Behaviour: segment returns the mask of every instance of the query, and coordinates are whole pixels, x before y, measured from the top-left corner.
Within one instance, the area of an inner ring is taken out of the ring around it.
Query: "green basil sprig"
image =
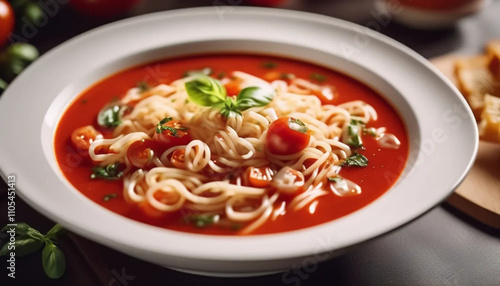
[[[242,90],[240,92],[235,99],[227,96],[227,92],[221,82],[210,77],[200,75],[199,77],[185,83],[186,90],[191,101],[199,105],[209,107],[218,108],[221,110],[221,114],[227,118],[232,117],[237,115],[241,115],[241,112],[253,107],[259,107],[267,105],[274,97],[275,93],[271,88],[267,89],[259,87],[249,87]]]
[[[42,266],[47,276],[53,279],[59,278],[64,274],[66,266],[65,256],[61,249],[56,245],[57,237],[64,233],[65,231],[58,223],[53,227],[44,235],[37,230],[24,223],[18,223],[15,227],[7,225],[1,230],[2,233],[6,233],[10,237],[9,233],[13,230],[15,234],[15,244],[10,244],[9,240],[0,250],[0,256],[8,255],[12,252],[14,252],[16,257],[26,256],[37,251],[45,244],[42,253]]]
[[[110,129],[115,128],[120,125],[122,121],[121,120],[125,111],[126,111],[128,107],[118,104],[109,104],[104,107],[99,113],[97,119],[99,126]]]

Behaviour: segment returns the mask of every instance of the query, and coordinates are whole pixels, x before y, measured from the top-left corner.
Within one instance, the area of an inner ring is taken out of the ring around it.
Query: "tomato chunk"
[[[145,168],[149,169],[155,166],[153,160],[155,155],[160,156],[161,149],[155,141],[149,140],[140,140],[135,142],[130,145],[127,151],[127,157],[130,163],[134,166],[138,168]]]
[[[269,127],[266,137],[266,148],[272,153],[278,155],[290,155],[302,151],[308,146],[310,139],[310,131],[304,123],[297,119],[289,117],[283,117],[274,121]]]
[[[186,169],[185,164],[185,149],[178,149],[173,152],[170,160],[173,165],[177,168],[182,169]]]
[[[273,176],[272,170],[268,167],[248,167],[245,172],[246,179],[248,184],[253,187],[262,188],[269,186],[272,179],[272,174]]]
[[[81,127],[76,129],[72,132],[71,139],[73,145],[78,149],[82,151],[88,151],[90,147],[91,144],[97,139],[102,137],[101,133],[98,132],[93,126],[89,125],[87,126]]]
[[[187,127],[180,121],[176,120],[172,120],[172,118],[166,118],[158,123],[157,128],[153,136],[154,140],[166,148],[183,145],[187,145],[192,139],[190,135]]]

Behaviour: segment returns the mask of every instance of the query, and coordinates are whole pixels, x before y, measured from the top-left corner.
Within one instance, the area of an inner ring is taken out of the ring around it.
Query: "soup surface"
[[[276,233],[300,229],[328,222],[356,211],[377,199],[395,183],[402,173],[408,156],[408,144],[405,126],[395,110],[371,88],[348,76],[316,65],[283,58],[252,55],[205,55],[166,60],[131,68],[108,77],[90,87],[75,99],[62,116],[57,128],[54,141],[55,152],[60,169],[69,182],[84,195],[104,208],[131,219],[163,228],[186,232],[223,235]]]

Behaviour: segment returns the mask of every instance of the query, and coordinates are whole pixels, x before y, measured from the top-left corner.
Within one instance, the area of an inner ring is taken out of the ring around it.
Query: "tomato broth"
[[[96,119],[101,108],[116,98],[123,97],[125,93],[139,82],[146,82],[150,85],[169,83],[182,77],[187,70],[194,70],[210,67],[215,75],[222,73],[229,74],[233,71],[241,71],[263,78],[270,70],[284,74],[291,73],[300,78],[311,79],[321,74],[321,84],[328,84],[336,89],[338,96],[331,100],[320,98],[323,104],[336,104],[356,100],[362,100],[374,107],[378,114],[378,120],[369,123],[368,127],[385,127],[401,141],[400,149],[382,149],[373,137],[363,136],[364,148],[362,152],[369,161],[369,165],[363,168],[350,167],[342,168],[340,175],[358,184],[362,189],[362,193],[356,196],[342,197],[331,194],[317,198],[319,202],[314,209],[306,207],[298,211],[287,211],[285,215],[278,216],[276,220],[269,220],[251,234],[262,234],[282,232],[305,228],[328,222],[354,212],[373,202],[393,186],[403,171],[408,155],[408,144],[405,126],[395,109],[371,88],[355,79],[335,71],[316,65],[289,59],[256,55],[228,54],[230,55],[204,55],[165,60],[134,67],[114,74],[91,86],[76,98],[67,109],[60,120],[55,134],[54,145],[56,157],[61,170],[68,181],[85,196],[106,209],[131,219],[163,228],[179,231],[204,234],[230,235],[237,233],[234,229],[222,228],[215,225],[210,227],[200,228],[188,223],[183,218],[187,211],[179,211],[160,218],[151,218],[146,215],[134,204],[127,203],[123,196],[123,180],[108,181],[91,179],[91,169],[95,165],[88,156],[75,150],[70,139],[73,130],[86,125],[98,126]],[[111,138],[111,133],[100,129],[105,138]]]

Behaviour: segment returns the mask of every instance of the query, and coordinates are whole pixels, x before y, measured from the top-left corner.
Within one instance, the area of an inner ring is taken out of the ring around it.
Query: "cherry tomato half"
[[[306,125],[299,120],[291,117],[281,117],[270,124],[266,137],[266,148],[272,153],[278,155],[290,155],[301,151],[308,146],[310,139],[310,133]]]
[[[248,167],[245,172],[246,178],[247,181],[250,186],[258,188],[264,188],[270,185],[270,183],[272,179],[272,170],[268,167]]]
[[[12,32],[14,28],[15,21],[15,17],[14,12],[10,4],[5,0],[0,0],[0,47],[1,47],[8,41],[9,37]]]
[[[160,156],[161,149],[155,141],[151,140],[140,140],[135,142],[130,145],[127,151],[127,157],[130,163],[134,166],[140,168],[150,168],[154,167],[153,159],[155,155]]]
[[[153,136],[154,140],[163,146],[167,148],[183,145],[187,145],[192,139],[190,135],[187,127],[182,124],[182,122],[176,120],[172,120],[163,124],[159,124],[159,125]],[[157,132],[160,131],[160,133]]]
[[[182,169],[186,169],[185,164],[185,149],[178,149],[173,152],[170,160],[173,165],[177,168]]]
[[[103,18],[110,17],[119,16],[127,12],[132,9],[135,5],[142,0],[70,0],[70,3],[73,8],[79,12],[85,15]]]
[[[88,151],[90,146],[98,137],[102,137],[102,136],[93,126],[89,125],[87,126],[81,127],[74,130],[71,135],[71,140],[73,145],[79,150],[84,151]]]

